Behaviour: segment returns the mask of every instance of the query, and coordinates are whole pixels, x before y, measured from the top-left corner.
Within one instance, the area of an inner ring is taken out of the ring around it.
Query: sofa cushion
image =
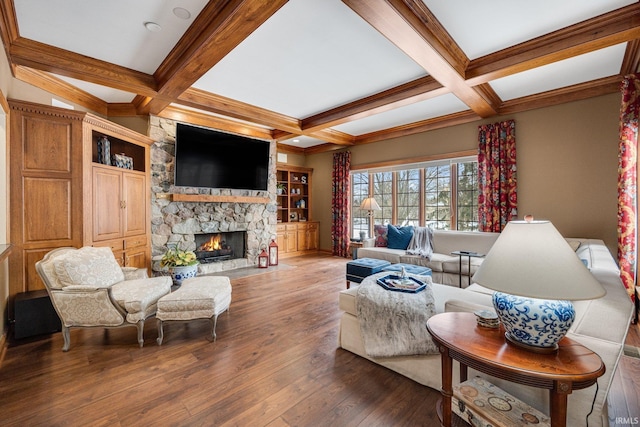
[[[386,225],[376,224],[374,227],[374,236],[375,240],[374,242],[374,246],[379,247],[387,247],[388,242],[388,229]]]
[[[401,249],[406,250],[412,238],[414,229],[413,226],[397,227],[390,224],[388,227],[388,238],[387,247],[391,249]]]
[[[98,288],[107,287],[124,280],[124,275],[110,248],[106,247],[82,247],[84,248],[69,252],[59,257],[54,260],[54,267],[59,280],[63,287],[84,285]]]

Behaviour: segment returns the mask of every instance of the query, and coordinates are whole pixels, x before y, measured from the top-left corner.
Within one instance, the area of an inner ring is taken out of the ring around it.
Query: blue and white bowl
[[[558,343],[567,333],[575,318],[575,312],[572,302],[563,300],[547,300],[516,296],[496,291],[493,296],[493,305],[505,329],[507,338],[513,342],[541,349],[554,350]]]

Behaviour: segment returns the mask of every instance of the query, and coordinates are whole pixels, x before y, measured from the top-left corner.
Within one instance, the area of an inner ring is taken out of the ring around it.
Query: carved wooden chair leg
[[[62,333],[64,342],[63,346],[62,351],[66,352],[69,350],[70,346],[70,329],[62,324]]]
[[[163,339],[163,321],[159,319],[157,321],[158,334],[157,343],[158,345],[162,345]]]
[[[143,331],[144,333],[144,320],[139,320],[136,325],[137,329],[137,332],[139,347],[142,348],[144,344]]]

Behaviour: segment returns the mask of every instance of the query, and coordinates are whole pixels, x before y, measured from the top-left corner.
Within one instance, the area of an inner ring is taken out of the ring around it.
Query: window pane
[[[478,207],[477,162],[467,162],[457,164],[458,175],[457,178],[457,229],[465,231],[478,231]]]
[[[425,221],[427,226],[437,229],[445,230],[450,228],[450,218],[451,214],[450,210],[451,192],[451,174],[449,165],[425,167]]]
[[[351,213],[352,237],[359,238],[360,234],[360,231],[369,231],[368,220],[368,212],[359,208],[363,200],[368,197],[369,175],[368,173],[355,173],[351,175],[352,189],[352,206]]]
[[[402,226],[408,225],[419,226],[420,210],[419,202],[420,182],[420,173],[419,169],[413,169],[409,170],[397,171],[397,223]]]
[[[373,180],[373,196],[381,208],[381,211],[374,211],[374,224],[391,224],[393,209],[392,186],[392,172],[381,172],[372,174]]]

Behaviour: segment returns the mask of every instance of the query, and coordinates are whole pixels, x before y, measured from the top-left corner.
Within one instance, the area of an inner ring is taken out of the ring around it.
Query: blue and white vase
[[[170,267],[169,271],[173,280],[174,285],[180,286],[185,279],[192,278],[196,276],[198,271],[198,265],[185,266]]]
[[[496,291],[493,295],[493,305],[505,329],[506,337],[513,342],[540,349],[552,350],[557,348],[557,344],[567,333],[575,318],[575,310],[571,301],[559,300],[547,300],[516,296]]]

